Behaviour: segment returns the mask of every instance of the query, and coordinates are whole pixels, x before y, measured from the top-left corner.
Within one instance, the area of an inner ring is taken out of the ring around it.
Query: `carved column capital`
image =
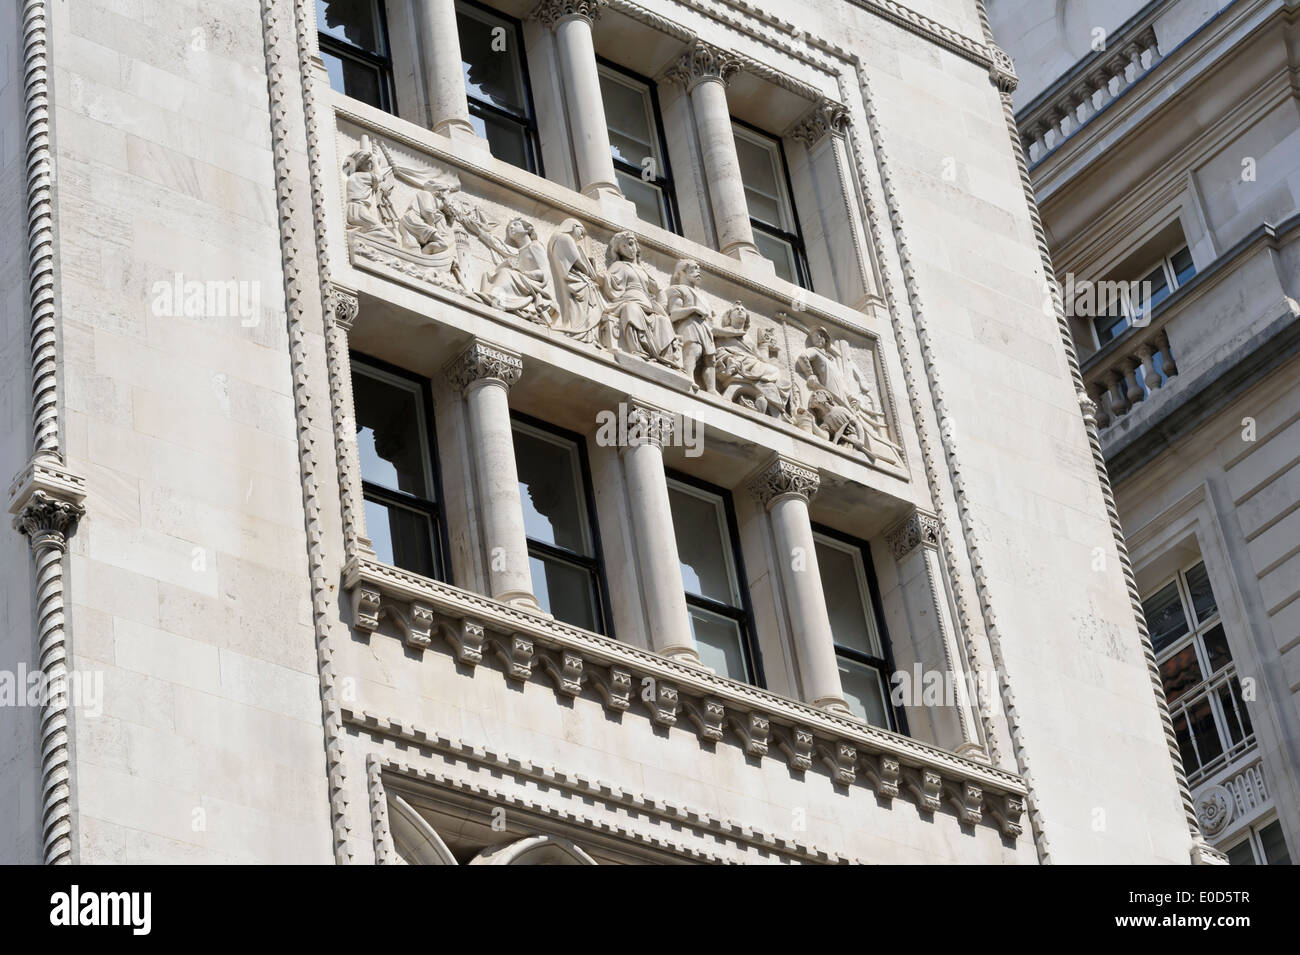
[[[553,29],[563,20],[573,17],[585,19],[589,23],[594,23],[610,0],[542,0],[531,12],[530,18],[538,20],[549,29]]]
[[[725,85],[733,75],[743,69],[744,63],[740,57],[729,51],[697,39],[693,41],[689,49],[671,66],[663,74],[665,79],[683,84],[689,94],[701,81],[718,80]]]
[[[920,511],[915,511],[886,535],[895,560],[901,560],[918,547],[924,545],[939,546],[939,524],[936,516]]]
[[[85,512],[85,507],[77,502],[59,499],[41,490],[35,490],[13,518],[13,527],[28,537],[34,550],[43,546],[55,546],[62,548],[80,518]]]
[[[990,44],[989,49],[991,60],[989,72],[990,77],[1001,93],[1012,93],[1017,87],[1019,82],[1012,58],[1003,50],[997,46]]]
[[[804,143],[810,149],[828,134],[841,136],[845,134],[849,118],[847,108],[842,104],[828,98],[823,98],[792,128],[790,135]]]
[[[649,404],[638,402],[629,402],[627,406],[626,419],[626,441],[622,449],[644,445],[652,445],[661,449],[673,441],[676,425],[676,416],[669,412]]]
[[[445,366],[444,371],[455,388],[462,393],[479,381],[494,381],[502,383],[508,390],[522,377],[522,357],[516,353],[476,338],[463,352]]]
[[[331,295],[335,323],[347,332],[351,332],[359,312],[359,301],[355,291],[332,282]]]
[[[777,456],[749,480],[748,488],[762,506],[767,509],[781,497],[792,494],[797,495],[808,503],[820,487],[820,477],[817,470],[784,457]]]

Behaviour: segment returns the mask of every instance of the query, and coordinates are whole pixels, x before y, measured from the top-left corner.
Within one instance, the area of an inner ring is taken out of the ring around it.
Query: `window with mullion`
[[[893,664],[887,640],[882,638],[884,624],[879,615],[879,599],[866,544],[817,526],[813,531],[817,562],[830,621],[845,699],[853,713],[865,722],[882,728],[906,732],[904,716],[893,708],[889,690]]]
[[[316,15],[320,53],[328,74],[331,87],[354,99],[362,101],[388,112],[394,112],[392,70],[383,0],[316,0]]]
[[[455,0],[463,71],[471,123],[478,134],[488,141],[493,156],[536,174],[543,175],[536,121],[526,63],[522,27],[519,21],[467,0]]]
[[[1292,865],[1280,822],[1276,818],[1264,824],[1256,824],[1249,829],[1244,839],[1225,850],[1230,865]]]
[[[778,277],[806,288],[811,288],[804,244],[795,209],[782,141],[733,119],[733,132],[755,243],[762,254],[774,263]]]
[[[761,663],[753,637],[752,615],[739,550],[739,539],[730,496],[725,490],[679,475],[668,480],[669,498],[682,578],[694,638],[703,664],[723,676],[760,686],[764,684]]]
[[[565,623],[610,636],[605,582],[585,448],[580,437],[516,415],[513,425],[516,465],[534,592],[543,609]]]
[[[649,80],[601,59],[598,66],[601,92],[618,186],[626,198],[633,202],[641,219],[680,234],[677,216],[675,194],[662,131],[663,127],[655,85]]]
[[[445,558],[444,522],[439,502],[436,449],[430,428],[431,404],[427,383],[377,362],[353,357],[352,365],[354,406],[367,533],[379,561],[431,578],[448,580]]]
[[[1143,273],[1138,285],[1139,295],[1137,301],[1127,292],[1120,293],[1114,300],[1107,303],[1093,320],[1099,347],[1117,337],[1130,327],[1145,324],[1156,307],[1195,276],[1196,272],[1188,246],[1183,246],[1176,251],[1162,258]]]
[[[1142,603],[1180,750],[1189,778],[1193,780],[1248,747],[1253,739],[1253,728],[1242,695],[1215,598],[1203,561],[1182,571]]]

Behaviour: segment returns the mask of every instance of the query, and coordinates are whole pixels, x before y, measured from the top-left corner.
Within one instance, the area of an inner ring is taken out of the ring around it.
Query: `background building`
[[[1016,75],[975,2],[814,0],[799,7],[696,0],[521,3],[222,0],[168,3],[27,0],[0,13],[0,35],[12,38],[0,95],[6,185],[0,446],[17,531],[4,537],[0,669],[102,679],[102,693],[2,708],[0,856],[26,861],[599,862],[639,861],[1174,862],[1221,860],[1200,836],[1065,319],[1043,304],[1045,256],[1010,107]]]
[[[1022,82],[1013,96],[1030,172],[1090,396],[1098,408],[1101,438],[1184,761],[1203,829],[1234,863],[1287,863],[1300,853],[1300,368],[1300,106],[1296,85],[1300,6],[1293,2],[1189,0],[1048,3],[993,0],[988,5],[995,35],[1014,58]],[[1100,283],[1125,283],[1105,304],[1097,294]]]

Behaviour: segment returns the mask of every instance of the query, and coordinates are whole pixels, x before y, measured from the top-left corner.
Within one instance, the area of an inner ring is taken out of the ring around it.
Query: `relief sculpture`
[[[463,194],[456,175],[398,163],[386,144],[363,135],[343,163],[346,227],[353,256],[527,320],[594,349],[649,362],[685,377],[691,389],[802,430],[874,461],[901,464],[901,451],[891,438],[876,378],[861,370],[848,339],[835,340],[824,326],[806,330],[783,313],[755,316],[739,300],[721,308],[704,287],[704,272],[696,259],[680,259],[666,284],[643,259],[637,234],[623,230],[609,237],[603,269],[584,222],[566,217],[545,239],[531,220],[511,214],[503,230],[478,200]],[[807,333],[802,349],[784,336]],[[869,347],[857,350],[871,359]]]

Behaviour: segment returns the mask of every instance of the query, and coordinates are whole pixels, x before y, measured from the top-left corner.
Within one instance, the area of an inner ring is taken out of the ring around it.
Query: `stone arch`
[[[457,861],[448,847],[426,820],[408,803],[398,795],[391,795],[389,801],[389,816],[391,833],[394,849],[402,863],[422,865],[458,865]]]
[[[548,835],[539,835],[525,838],[515,842],[483,850],[468,864],[473,865],[594,865],[598,864],[592,857],[570,840]]]

